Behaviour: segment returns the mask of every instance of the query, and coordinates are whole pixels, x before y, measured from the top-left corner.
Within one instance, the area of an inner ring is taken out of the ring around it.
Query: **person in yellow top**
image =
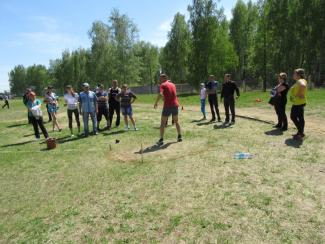
[[[304,130],[305,125],[304,114],[304,107],[306,106],[307,100],[307,81],[305,78],[305,73],[304,69],[296,69],[293,75],[293,79],[297,82],[291,87],[290,92],[290,100],[292,103],[291,114],[290,116],[298,131],[298,133],[294,135],[293,134],[293,138],[297,140],[301,140],[305,137]]]

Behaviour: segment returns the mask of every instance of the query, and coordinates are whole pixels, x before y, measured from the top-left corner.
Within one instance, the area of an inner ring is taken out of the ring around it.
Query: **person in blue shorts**
[[[126,131],[130,129],[129,126],[128,122],[128,118],[130,118],[134,130],[136,131],[138,130],[136,127],[135,121],[133,117],[132,105],[131,105],[136,99],[137,98],[134,93],[133,93],[129,90],[128,86],[124,84],[122,87],[121,92],[116,96],[116,100],[119,101],[120,101],[121,106],[121,110],[122,114],[124,117],[125,125],[125,129]]]

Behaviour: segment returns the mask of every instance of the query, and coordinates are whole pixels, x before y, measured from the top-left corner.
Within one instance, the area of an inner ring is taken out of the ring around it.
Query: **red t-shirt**
[[[178,99],[177,96],[176,87],[173,83],[168,80],[167,80],[160,85],[160,93],[162,93],[164,97],[164,106],[165,108],[174,107],[178,107],[179,105]]]

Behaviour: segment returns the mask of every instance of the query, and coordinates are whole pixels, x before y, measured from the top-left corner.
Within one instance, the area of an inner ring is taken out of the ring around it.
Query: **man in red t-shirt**
[[[160,133],[160,139],[157,143],[158,147],[159,146],[163,145],[163,140],[166,122],[167,122],[169,116],[172,115],[172,117],[173,121],[176,126],[178,137],[177,141],[180,142],[182,141],[181,130],[178,120],[178,110],[179,104],[177,96],[176,87],[168,78],[166,74],[161,74],[160,77],[160,92],[157,97],[154,107],[156,109],[158,105],[159,100],[163,97],[164,101],[164,106],[162,112],[161,118]]]

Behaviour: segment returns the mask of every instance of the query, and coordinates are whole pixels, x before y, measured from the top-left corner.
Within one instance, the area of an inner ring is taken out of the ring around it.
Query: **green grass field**
[[[325,243],[325,145],[324,141],[325,131],[325,90],[315,90],[309,93],[309,103],[306,109],[306,138],[301,144],[292,140],[291,135],[295,130],[291,123],[289,131],[282,134],[274,131],[270,122],[275,121],[274,111],[267,105],[268,93],[255,92],[243,94],[238,102],[238,115],[259,119],[253,120],[239,117],[235,126],[224,128],[218,124],[209,124],[197,121],[202,117],[199,111],[198,96],[179,96],[184,110],[179,113],[184,139],[183,143],[176,143],[176,129],[168,126],[164,146],[160,148],[153,147],[159,136],[160,105],[158,110],[153,110],[154,96],[140,96],[134,106],[134,114],[140,130],[125,132],[116,128],[85,139],[80,137],[73,138],[69,136],[65,108],[61,108],[59,119],[63,128],[62,132],[50,132],[50,136],[57,138],[59,146],[54,150],[48,151],[43,141],[35,141],[32,126],[26,124],[26,111],[20,100],[13,101],[10,110],[0,108],[0,243],[198,243]],[[237,150],[254,154],[254,158],[247,160],[234,160],[234,154]],[[264,102],[256,103],[255,98],[261,98]],[[45,124],[49,131],[52,125]],[[116,139],[120,140],[120,144],[115,144]]]

